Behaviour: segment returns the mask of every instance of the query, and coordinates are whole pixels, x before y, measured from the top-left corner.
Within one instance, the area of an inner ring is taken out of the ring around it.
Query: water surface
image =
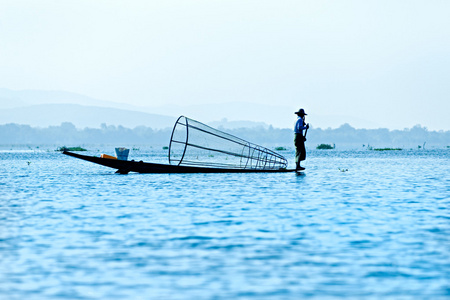
[[[442,150],[372,151],[310,151],[305,165],[308,169],[302,174],[139,174],[117,175],[113,170],[69,157],[53,151],[0,151],[0,298],[5,299],[300,299],[306,298],[407,299],[450,299],[450,209],[449,149]],[[159,162],[167,160],[164,152],[149,148],[130,152],[130,159]],[[285,150],[284,155],[293,158],[293,152]]]

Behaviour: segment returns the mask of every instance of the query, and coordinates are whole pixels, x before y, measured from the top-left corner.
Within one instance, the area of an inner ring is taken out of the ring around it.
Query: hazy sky
[[[148,106],[233,102],[238,101],[287,106],[295,110],[303,106],[310,114],[352,116],[374,121],[389,128],[404,128],[419,124],[434,130],[450,130],[450,0],[360,1],[265,1],[199,0],[169,1],[91,1],[39,1],[1,0],[0,5],[0,87],[14,89],[66,90],[105,100]]]

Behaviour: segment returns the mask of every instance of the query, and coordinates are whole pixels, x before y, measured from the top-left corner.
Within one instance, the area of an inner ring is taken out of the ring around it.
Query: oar
[[[308,129],[309,128],[306,128],[304,136],[304,140],[306,141],[306,137]],[[309,123],[307,124],[309,125]],[[308,127],[309,127],[310,126],[308,126]]]

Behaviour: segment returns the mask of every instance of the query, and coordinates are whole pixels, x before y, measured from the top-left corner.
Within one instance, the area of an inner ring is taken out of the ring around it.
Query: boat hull
[[[214,168],[198,167],[182,166],[163,164],[151,163],[140,161],[131,161],[112,159],[91,156],[83,155],[67,151],[63,151],[63,154],[87,161],[117,170],[116,173],[125,174],[130,172],[145,173],[157,173],[161,174],[176,173],[271,173],[294,172],[294,169],[275,169],[277,170],[269,169],[265,170],[259,169],[236,169]]]

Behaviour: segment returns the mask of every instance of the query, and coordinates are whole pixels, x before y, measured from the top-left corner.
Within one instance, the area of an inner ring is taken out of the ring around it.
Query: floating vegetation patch
[[[59,148],[55,151],[62,151],[60,152],[67,151],[87,151],[87,150],[83,148],[78,146],[79,147],[66,147],[64,146]]]
[[[335,148],[334,144],[333,146],[329,144],[321,144],[317,146],[316,149],[325,150],[333,149]]]
[[[403,149],[401,148],[375,148],[372,150],[377,151],[399,151]]]
[[[285,151],[286,149],[286,148],[281,146],[279,147],[275,147],[275,150],[280,151]]]

